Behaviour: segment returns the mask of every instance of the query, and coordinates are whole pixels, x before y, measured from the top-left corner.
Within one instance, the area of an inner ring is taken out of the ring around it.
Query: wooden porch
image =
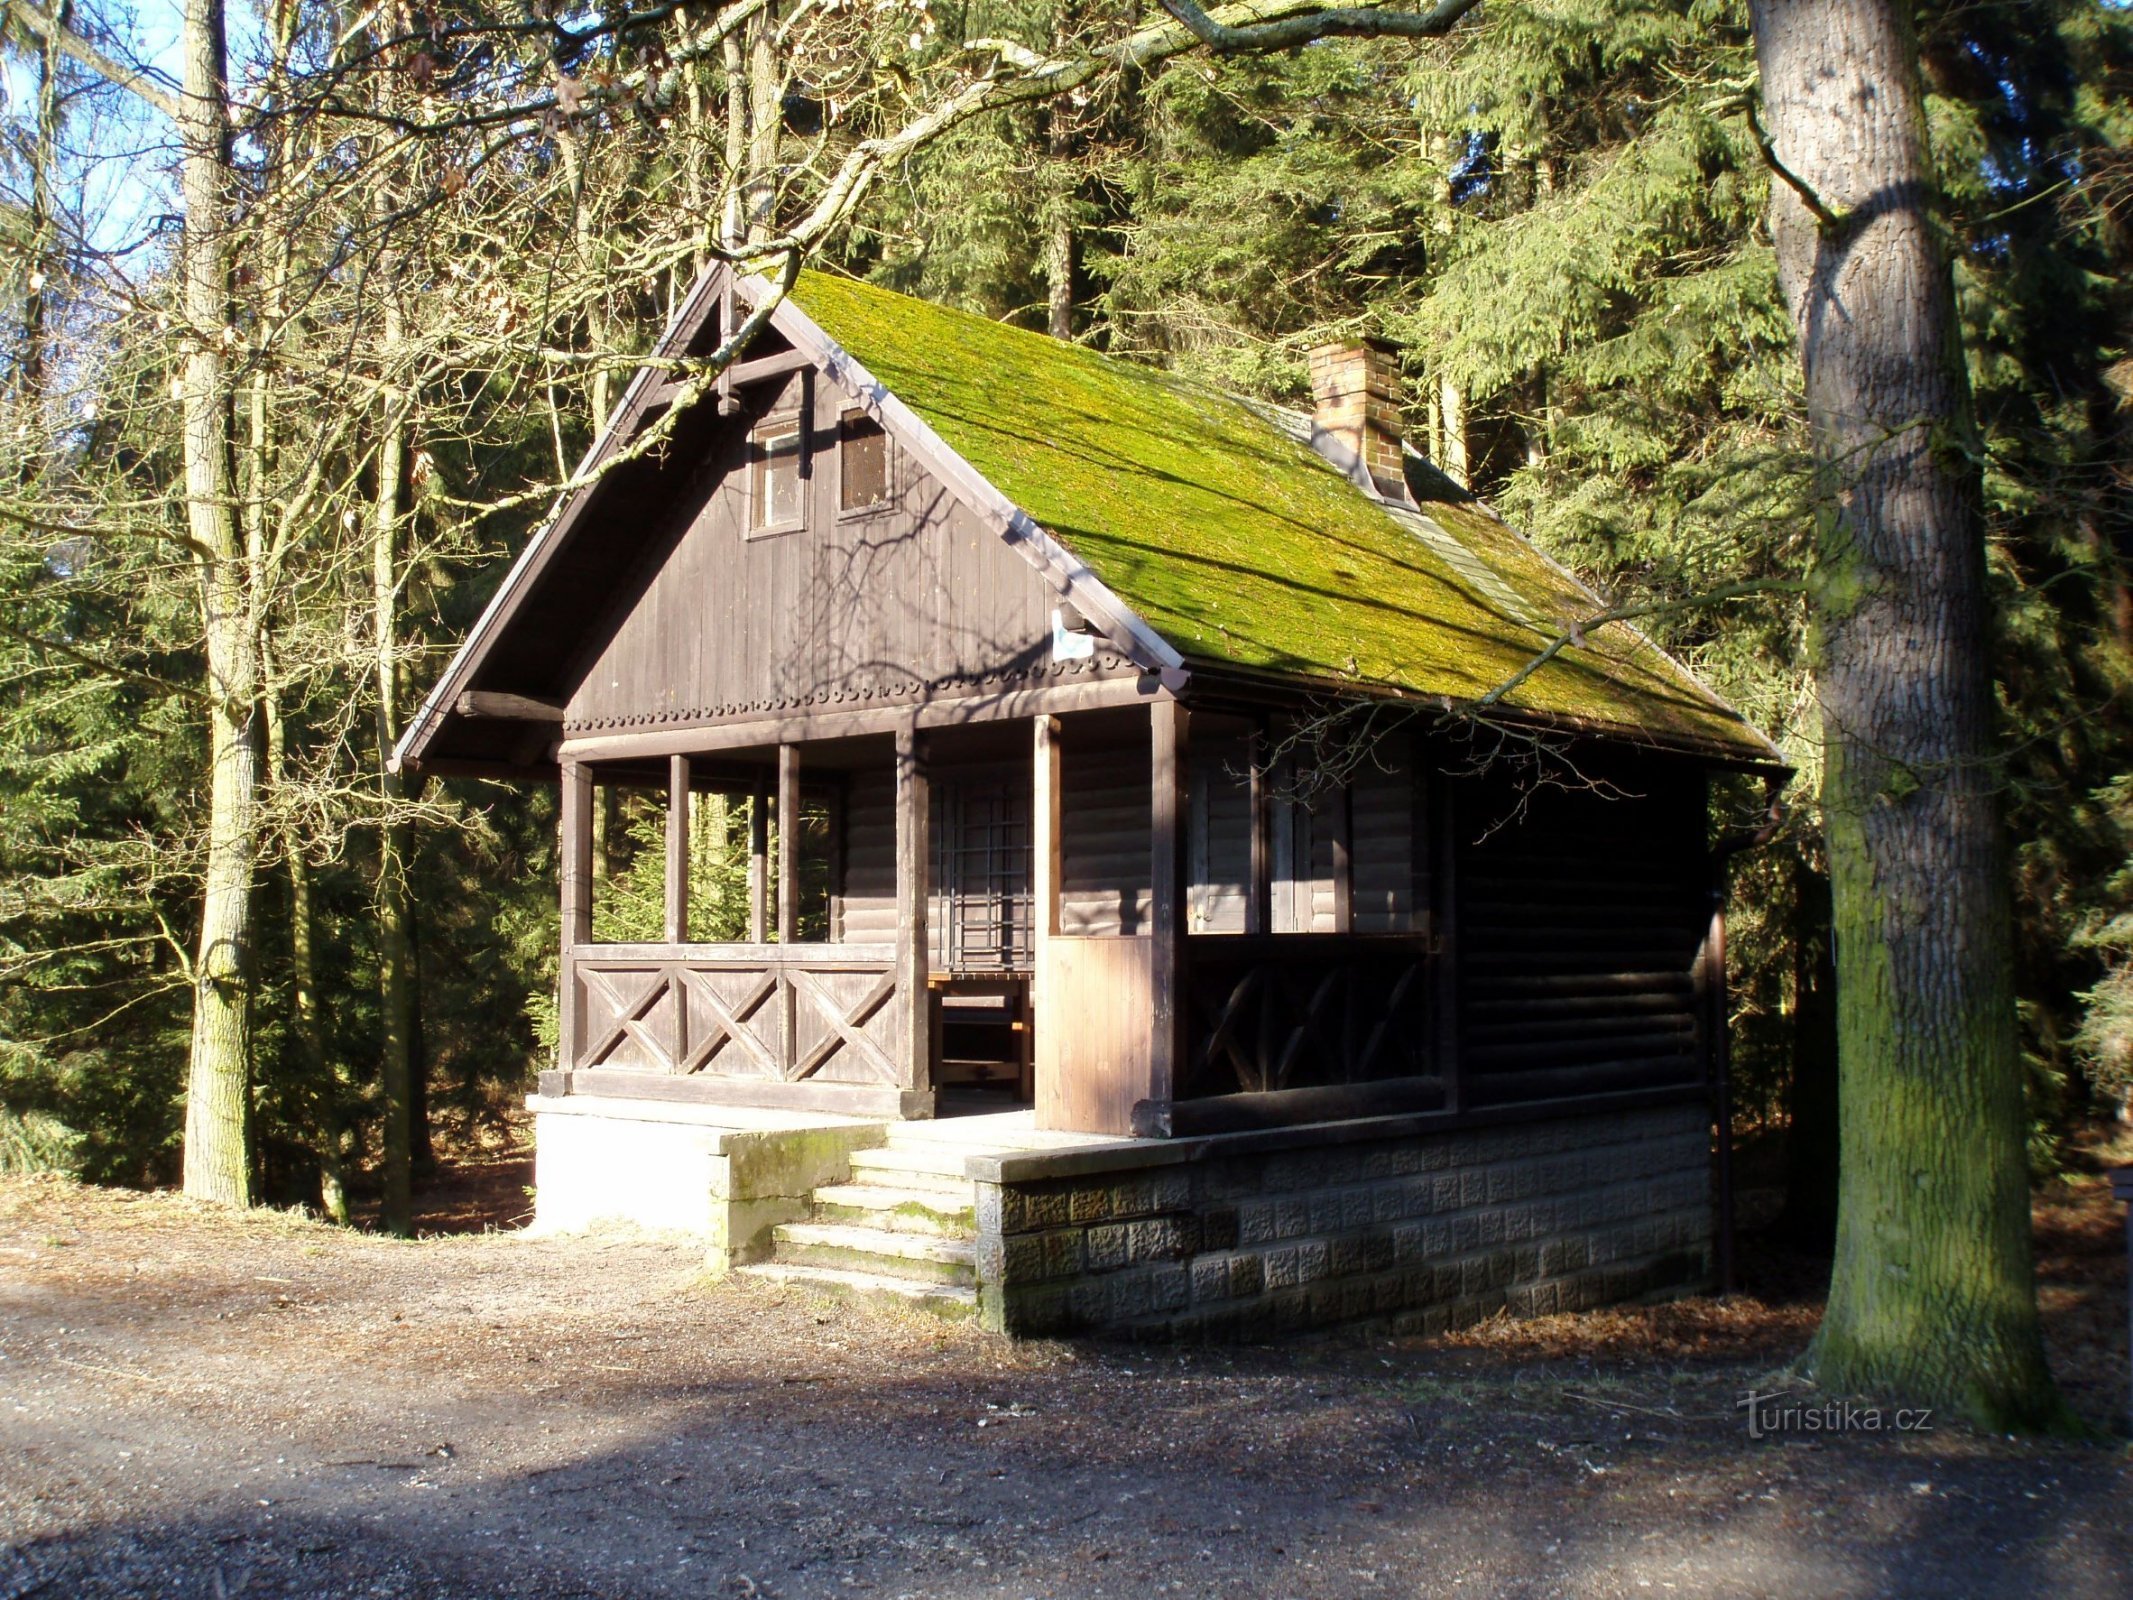
[[[1038,1129],[1159,1137],[1390,1113],[1430,1113],[1688,1088],[1703,1082],[1708,1008],[1697,885],[1649,882],[1645,864],[1548,835],[1491,851],[1457,838],[1458,787],[1410,753],[1381,773],[1307,798],[1266,755],[1276,734],[1265,715],[1201,711],[1160,693],[1144,703],[853,736],[642,756],[611,735],[592,757],[563,746],[564,942],[560,1066],[543,1089],[900,1119],[1032,1103]],[[663,939],[602,942],[594,937],[595,782],[644,788],[665,777]],[[747,938],[709,942],[692,934],[690,814],[707,792],[747,805]],[[1462,967],[1452,946],[1461,871],[1480,922]],[[1503,949],[1501,908],[1535,924]],[[995,1028],[990,1058],[966,1044],[976,1021]]]

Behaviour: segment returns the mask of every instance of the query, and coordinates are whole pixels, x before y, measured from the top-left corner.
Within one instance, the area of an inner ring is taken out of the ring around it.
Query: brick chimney
[[[1384,494],[1397,499],[1407,499],[1402,455],[1402,425],[1398,407],[1399,365],[1395,347],[1383,340],[1367,339],[1316,346],[1308,355],[1316,425],[1354,452]]]

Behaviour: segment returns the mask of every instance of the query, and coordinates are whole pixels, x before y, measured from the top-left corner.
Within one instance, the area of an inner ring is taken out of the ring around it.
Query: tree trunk
[[[378,869],[375,890],[382,1034],[380,1077],[383,1103],[381,1228],[388,1233],[405,1236],[411,1229],[412,1001],[409,974],[408,826],[406,821],[404,780],[389,762],[398,735],[397,540],[400,529],[408,401],[392,370],[405,340],[391,267],[379,274],[385,286],[383,345],[387,365],[372,532],[373,639],[381,815]]]
[[[1469,487],[1469,462],[1465,397],[1457,382],[1447,375],[1440,377],[1437,387],[1439,421],[1442,441],[1438,466],[1443,473],[1462,488]]]
[[[71,24],[70,0],[58,0],[53,9],[53,25],[41,41],[37,86],[35,146],[31,152],[30,193],[26,227],[30,273],[23,300],[23,323],[18,372],[19,390],[25,410],[43,414],[48,342],[48,294],[56,284],[60,269],[51,181],[59,159],[59,138],[64,108],[61,93],[62,32]],[[28,481],[43,447],[41,427],[33,432],[22,462],[22,480]]]
[[[228,306],[226,54],[222,0],[185,0],[182,19],[181,186],[185,215],[182,260],[185,323],[181,410],[187,520],[203,607],[211,774],[208,848],[196,958],[184,1154],[184,1191],[190,1196],[236,1205],[249,1205],[252,1193],[248,1146],[253,966],[253,879],[258,827],[258,767],[254,722],[257,694],[256,634],[233,498],[231,397],[224,351]]]
[[[1994,1429],[2055,1424],[2064,1414],[2044,1364],[2035,1305],[2012,974],[2009,864],[1997,794],[1978,471],[1950,270],[1936,226],[1915,39],[1895,0],[1752,0],[1755,46],[1776,158],[1816,200],[1773,176],[1772,224],[1782,285],[1799,331],[1818,484],[1817,544],[1809,607],[1827,763],[1822,796],[1833,892],[1842,1118],[1838,1236],[1828,1308],[1804,1365],[1831,1390],[1886,1393],[1959,1410]]]

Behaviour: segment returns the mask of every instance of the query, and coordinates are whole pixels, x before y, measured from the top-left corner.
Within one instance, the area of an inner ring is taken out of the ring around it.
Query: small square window
[[[876,506],[888,501],[890,491],[888,441],[881,425],[863,412],[845,412],[840,426],[840,509],[849,511]]]
[[[801,437],[798,419],[786,419],[760,424],[750,437],[750,529],[763,530],[797,525],[802,519]]]

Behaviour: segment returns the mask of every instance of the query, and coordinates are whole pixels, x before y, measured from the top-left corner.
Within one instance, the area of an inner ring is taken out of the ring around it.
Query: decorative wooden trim
[[[565,708],[563,704],[515,694],[467,689],[459,695],[455,703],[455,711],[463,717],[559,724],[564,720]]]
[[[945,696],[903,705],[881,705],[775,714],[750,714],[667,725],[656,729],[568,736],[560,745],[561,756],[587,761],[646,760],[681,752],[697,754],[890,734],[907,729],[930,730],[1151,703],[1169,694],[1145,674],[1122,673],[1107,677]]]

